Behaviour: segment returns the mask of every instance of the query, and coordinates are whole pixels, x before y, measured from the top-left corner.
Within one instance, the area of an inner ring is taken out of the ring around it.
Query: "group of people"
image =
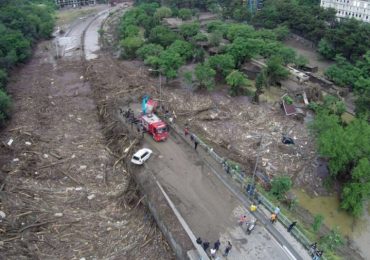
[[[274,213],[273,211],[270,218],[271,223],[273,224],[278,220],[278,216],[280,212],[280,208],[278,206],[274,209]],[[292,222],[288,227],[287,230],[289,232],[291,232],[293,228],[297,225],[297,221]]]
[[[323,250],[318,250],[317,246],[317,242],[316,242],[311,245],[310,246],[309,253],[313,260],[320,260],[323,254]]]
[[[218,239],[214,244],[214,245],[210,250],[209,252],[211,257],[216,260],[220,258],[217,257],[217,253],[220,249],[221,243]],[[210,246],[210,243],[206,241],[202,241],[202,240],[199,236],[196,241],[197,244],[201,245],[205,252],[208,253],[207,249],[208,250]],[[230,241],[228,241],[224,251],[223,256],[227,256],[231,250],[232,249],[232,245]]]

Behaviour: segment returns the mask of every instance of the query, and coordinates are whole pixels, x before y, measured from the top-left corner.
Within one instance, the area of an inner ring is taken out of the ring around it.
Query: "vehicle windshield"
[[[162,133],[166,132],[167,128],[165,127],[160,127],[162,128],[157,128],[156,131],[158,134],[162,134]]]
[[[133,156],[133,159],[139,161],[140,160],[137,156]]]

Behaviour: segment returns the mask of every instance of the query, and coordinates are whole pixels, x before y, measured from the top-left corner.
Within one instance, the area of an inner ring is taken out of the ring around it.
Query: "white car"
[[[138,165],[142,165],[146,160],[148,160],[152,153],[152,150],[151,150],[147,148],[143,148],[138,151],[132,156],[131,163]]]

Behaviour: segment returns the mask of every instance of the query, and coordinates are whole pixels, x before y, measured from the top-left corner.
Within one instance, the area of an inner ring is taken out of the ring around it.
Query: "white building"
[[[325,8],[334,8],[337,12],[336,16],[339,18],[353,18],[366,22],[370,22],[370,0],[321,0],[321,6]]]
[[[64,7],[77,7],[89,5],[94,5],[96,4],[96,0],[55,0],[55,4],[59,7],[63,8]]]

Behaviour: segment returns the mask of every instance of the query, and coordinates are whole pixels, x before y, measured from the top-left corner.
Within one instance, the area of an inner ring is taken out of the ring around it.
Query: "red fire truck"
[[[146,96],[143,100],[142,105],[142,114],[140,118],[143,127],[145,131],[152,135],[154,140],[158,142],[161,141],[165,141],[168,137],[168,128],[165,122],[160,119],[154,112],[157,105],[157,102],[153,101],[153,100]]]

